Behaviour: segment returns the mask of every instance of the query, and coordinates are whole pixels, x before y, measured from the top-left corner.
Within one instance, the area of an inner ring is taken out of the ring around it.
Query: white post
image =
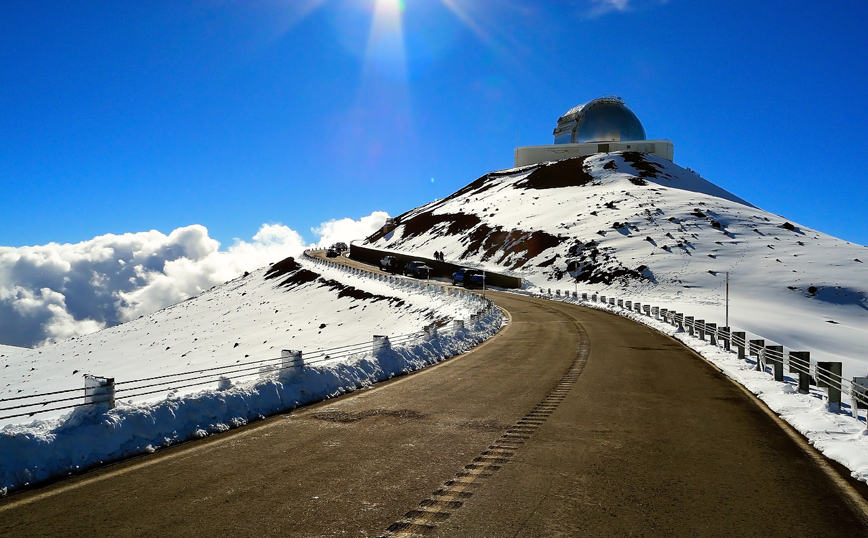
[[[114,379],[85,374],[85,404],[108,404],[108,408],[114,408],[115,404],[115,392]]]
[[[301,350],[281,350],[281,364],[282,368],[300,367],[304,364]]]
[[[391,349],[391,345],[388,336],[384,335],[373,335],[373,346],[372,350],[374,354],[378,353],[378,352]]]

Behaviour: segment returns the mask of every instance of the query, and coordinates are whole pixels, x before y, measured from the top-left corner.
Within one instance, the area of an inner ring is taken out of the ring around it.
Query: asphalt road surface
[[[629,320],[578,306],[494,292],[489,295],[512,315],[511,325],[476,350],[411,375],[223,434],[162,451],[0,500],[0,536],[464,536],[468,537],[639,536],[813,536],[846,537],[867,535],[860,502],[841,494],[849,486],[833,481],[823,467],[747,394],[683,345]]]

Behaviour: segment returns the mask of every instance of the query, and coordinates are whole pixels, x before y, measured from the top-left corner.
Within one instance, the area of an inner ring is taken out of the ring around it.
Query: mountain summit
[[[364,242],[371,247],[429,255],[435,251],[445,252],[446,260],[521,276],[530,287],[563,288],[653,298],[663,306],[682,308],[724,322],[727,272],[731,282],[731,324],[798,346],[802,336],[814,326],[831,356],[860,357],[858,341],[868,341],[868,272],[864,263],[868,258],[866,247],[848,243],[768,212],[668,160],[636,152],[614,152],[491,172],[447,197],[406,212]],[[829,324],[835,324],[840,335],[828,335]]]

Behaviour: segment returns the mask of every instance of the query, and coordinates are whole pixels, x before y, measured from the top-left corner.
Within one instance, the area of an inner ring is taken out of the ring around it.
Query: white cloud
[[[327,247],[338,242],[343,242],[349,244],[352,240],[363,239],[369,236],[381,228],[389,216],[386,212],[376,211],[371,214],[356,221],[349,218],[331,220],[323,223],[318,227],[312,229],[312,232],[321,237],[316,246],[323,247]]]
[[[610,10],[625,11],[629,6],[630,0],[594,0],[594,3],[602,6],[602,8]]]
[[[586,15],[591,18],[603,15],[614,11],[619,12],[625,12],[650,4],[656,5],[668,3],[668,0],[590,0],[590,4],[587,10]]]
[[[179,228],[166,235],[156,230],[118,235],[108,234],[75,244],[52,243],[33,247],[0,247],[0,343],[23,346],[38,345],[96,331],[155,311],[200,293],[215,285],[289,256],[298,256],[307,245],[299,233],[281,224],[263,224],[250,242],[238,239],[225,251],[219,250],[219,242],[210,237],[205,226],[193,225]],[[388,215],[383,212],[375,212],[357,221],[348,218],[329,221],[314,229],[320,245],[366,237],[381,227]]]

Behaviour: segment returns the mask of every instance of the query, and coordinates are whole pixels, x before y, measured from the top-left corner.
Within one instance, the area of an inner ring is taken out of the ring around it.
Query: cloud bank
[[[32,347],[91,332],[145,315],[198,294],[215,285],[289,256],[297,256],[308,246],[300,234],[282,224],[263,224],[250,242],[237,239],[227,250],[221,251],[219,242],[210,237],[205,226],[192,225],[176,229],[167,235],[155,230],[120,235],[108,234],[75,244],[51,244],[28,247],[0,247],[0,344]],[[310,230],[318,237],[317,246],[326,246],[340,241],[347,242],[368,236],[383,225],[389,214],[377,211],[356,221],[348,218],[328,221]]]

